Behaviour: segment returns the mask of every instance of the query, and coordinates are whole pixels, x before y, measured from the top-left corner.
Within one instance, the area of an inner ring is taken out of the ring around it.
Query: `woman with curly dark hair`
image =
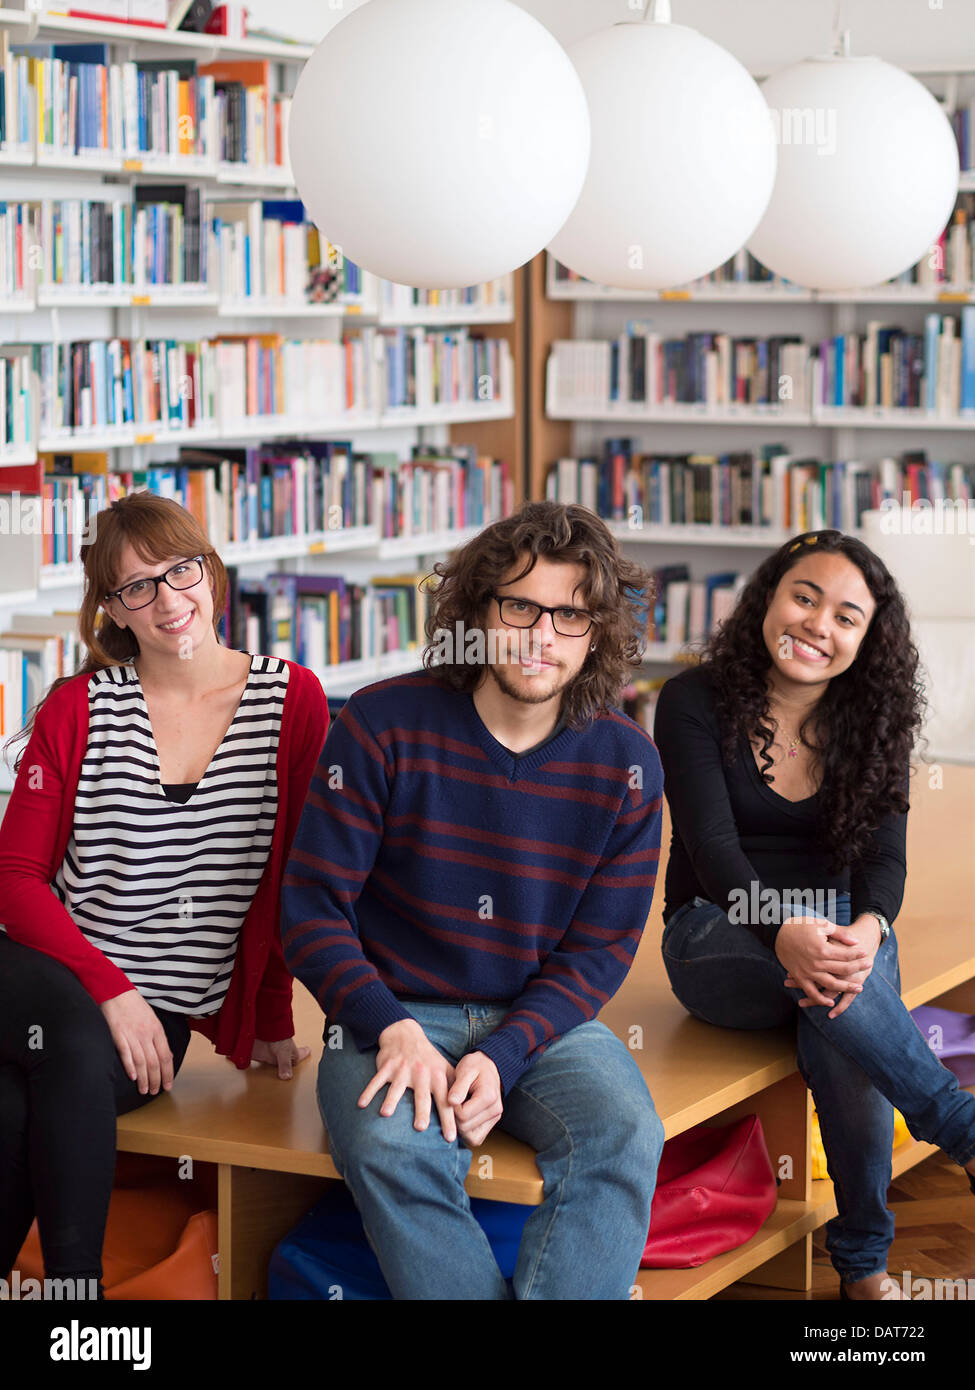
[[[891,926],[903,899],[910,757],[925,708],[905,603],[883,562],[858,540],[826,529],[789,541],[757,568],[728,620],[708,639],[701,664],[668,681],[660,692],[653,731],[662,762],[673,831],[666,878],[662,951],[673,992],[693,1016],[717,1026],[759,1029],[797,1020],[797,1065],[815,1099],[839,1215],[827,1224],[826,1243],[845,1298],[899,1297],[885,1267],[895,1224],[885,1202],[890,1181],[894,1106],[901,1111],[913,1136],[934,1143],[975,1176],[975,1099],[935,1057],[901,1001],[896,940]]]

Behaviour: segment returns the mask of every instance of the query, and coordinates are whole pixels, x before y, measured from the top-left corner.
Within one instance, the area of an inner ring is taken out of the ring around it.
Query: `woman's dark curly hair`
[[[531,572],[539,555],[551,561],[581,564],[587,573],[581,587],[586,609],[594,615],[594,626],[586,637],[587,661],[563,694],[562,714],[570,728],[579,728],[596,714],[618,704],[622,690],[640,664],[652,578],[650,572],[625,558],[605,523],[588,507],[536,500],[524,504],[515,514],[489,526],[443,562],[437,563],[427,581],[439,576],[425,630],[428,643],[435,643],[439,632],[454,633],[459,622],[463,632],[484,631],[489,597],[503,581],[512,583]],[[461,659],[435,664],[436,646],[426,646],[423,664],[457,690],[472,691],[482,679],[484,666]],[[505,581],[501,578],[517,564],[521,567]],[[596,651],[587,650],[590,642],[596,642]]]
[[[808,748],[804,732],[811,719],[817,725],[821,774],[820,839],[833,854],[836,869],[860,858],[881,816],[892,810],[903,813],[909,809],[906,787],[912,749],[924,718],[925,701],[918,675],[919,655],[912,641],[905,601],[884,563],[863,543],[836,530],[820,530],[791,539],[759,566],[746,584],[731,615],[705,643],[702,658],[711,674],[724,754],[729,764],[735,761],[739,736],[761,738],[762,778],[771,783],[769,750],[775,731],[771,721],[767,678],[772,662],[762,632],[767,610],[783,576],[811,551],[842,554],[860,570],[877,606],[851,666],[829,681],[826,690],[798,732]]]

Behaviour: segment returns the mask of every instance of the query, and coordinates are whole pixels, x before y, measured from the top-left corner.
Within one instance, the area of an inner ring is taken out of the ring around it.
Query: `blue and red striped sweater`
[[[659,858],[663,777],[657,750],[648,734],[619,710],[601,714],[580,731],[566,728],[537,750],[518,757],[496,740],[479,717],[471,694],[456,692],[431,672],[421,670],[374,684],[354,694],[333,722],[314,774],[282,883],[282,945],[289,970],[315,995],[327,1016],[347,1027],[360,1052],[375,1044],[386,1026],[412,1016],[398,997],[448,1001],[488,1000],[510,1004],[501,1025],[477,1048],[498,1066],[503,1096],[550,1043],[596,1014],[620,987],[633,961],[651,906]]]

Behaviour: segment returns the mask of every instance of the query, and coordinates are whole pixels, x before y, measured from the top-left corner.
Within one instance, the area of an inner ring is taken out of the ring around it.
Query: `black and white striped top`
[[[252,655],[250,672],[238,709],[219,748],[185,805],[167,798],[160,781],[159,760],[141,684],[132,662],[94,672],[89,681],[89,737],[79,779],[72,834],[52,887],[83,934],[123,971],[150,1005],[198,1017],[217,1012],[229,986],[240,930],[268,860],[277,811],[276,759],[289,667],[279,658]]]

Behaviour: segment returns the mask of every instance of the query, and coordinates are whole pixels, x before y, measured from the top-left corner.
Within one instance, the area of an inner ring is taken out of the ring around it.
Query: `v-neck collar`
[[[757,765],[750,745],[745,735],[739,734],[739,755],[748,764],[748,771],[754,784],[767,802],[779,809],[785,809],[788,813],[802,817],[807,813],[816,809],[821,788],[809,797],[796,801],[791,800],[776,792],[773,787],[766,783]]]
[[[134,657],[130,657],[121,667],[124,682],[137,687],[138,695],[149,734],[155,768],[155,782],[154,791],[160,797],[168,801],[160,776],[160,760],[146,700],[139,676],[134,666]],[[186,802],[177,804],[185,805],[194,800],[209,776],[215,760],[237,722],[250,686],[251,677],[255,669],[256,655],[251,654],[247,679],[230,723],[201,778],[197,781],[195,789]]]
[[[517,754],[499,742],[490,732],[479,715],[471,691],[464,694],[469,723],[479,744],[509,781],[515,782],[566,751],[577,731],[566,725],[561,732],[541,746],[524,754]]]

